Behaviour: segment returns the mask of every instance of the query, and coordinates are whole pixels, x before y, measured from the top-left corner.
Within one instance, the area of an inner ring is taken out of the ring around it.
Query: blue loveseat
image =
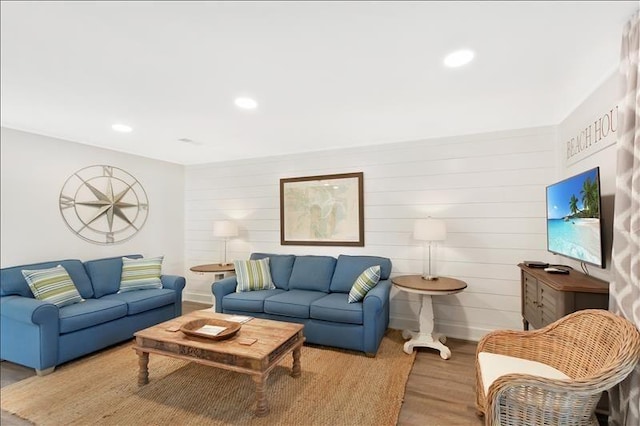
[[[48,374],[54,370],[55,366],[133,337],[134,332],[181,315],[182,293],[185,283],[184,277],[165,275],[161,277],[163,288],[133,291],[117,294],[120,284],[122,268],[122,257],[115,257],[82,262],[78,260],[63,260],[4,268],[0,270],[0,358],[35,369],[38,375]],[[23,269],[47,269],[61,264],[67,271],[84,301],[59,308],[51,303],[35,299],[22,274]],[[130,258],[140,258],[140,255],[126,255]]]
[[[302,256],[260,253],[253,253],[250,258],[255,260],[269,257],[271,277],[276,289],[242,292],[236,292],[237,277],[229,277],[211,284],[216,301],[216,312],[229,313],[304,324],[304,334],[307,342],[365,352],[369,356],[375,356],[389,322],[389,304],[391,261],[387,258],[372,256],[358,256],[340,255],[337,259],[329,256]],[[381,271],[379,283],[369,291],[362,302],[348,303],[348,294],[354,282],[365,269],[379,264]]]

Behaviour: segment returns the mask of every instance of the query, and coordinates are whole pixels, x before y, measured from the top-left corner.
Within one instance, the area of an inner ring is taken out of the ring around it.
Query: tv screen
[[[601,198],[599,168],[597,167],[548,186],[546,190],[547,214],[547,248],[550,252],[604,268],[604,261],[602,239]]]

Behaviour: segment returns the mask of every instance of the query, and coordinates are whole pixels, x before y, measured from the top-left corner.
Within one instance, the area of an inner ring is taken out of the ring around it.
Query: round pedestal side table
[[[205,273],[212,273],[216,274],[216,277],[220,276],[224,277],[225,273],[230,272],[235,272],[234,264],[232,263],[230,264],[207,264],[194,266],[190,268],[191,271],[202,274]]]
[[[232,276],[235,272],[235,268],[233,263],[227,264],[223,264],[220,263],[216,264],[209,264],[197,265],[190,268],[191,271],[196,273],[200,275],[207,273],[214,273],[214,278],[213,282],[215,282],[225,278],[227,275]],[[216,310],[215,309],[215,296],[212,296],[212,309]]]
[[[406,292],[420,294],[422,299],[419,317],[419,331],[404,330],[402,334],[403,338],[410,339],[404,345],[404,351],[410,355],[413,351],[413,347],[423,347],[432,348],[440,351],[440,355],[444,360],[451,358],[451,352],[449,348],[443,344],[446,342],[446,337],[442,334],[434,332],[434,316],[433,311],[432,296],[438,296],[455,294],[464,290],[468,285],[464,282],[457,279],[446,277],[440,277],[435,280],[427,280],[418,275],[405,275],[392,278],[392,282],[397,289]]]

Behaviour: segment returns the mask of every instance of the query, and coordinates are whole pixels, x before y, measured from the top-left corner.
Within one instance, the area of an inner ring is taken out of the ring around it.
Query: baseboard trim
[[[469,325],[440,322],[436,321],[436,329],[440,332],[449,337],[477,342],[486,334],[494,330],[495,329],[476,327],[470,327]]]
[[[438,321],[436,318],[435,325],[435,329],[446,336],[453,338],[477,342],[486,334],[494,330],[489,328],[473,327],[463,324],[458,324]],[[399,317],[392,317],[390,320],[389,328],[401,330],[419,330],[419,323],[414,319]]]
[[[185,301],[202,303],[211,304],[213,303],[213,296],[212,294],[208,295],[199,293],[185,292],[183,292],[183,300]]]

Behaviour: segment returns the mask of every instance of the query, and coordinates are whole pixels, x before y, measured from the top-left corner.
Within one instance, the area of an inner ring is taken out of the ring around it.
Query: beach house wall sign
[[[618,126],[618,104],[603,113],[599,114],[595,119],[586,123],[575,135],[566,141],[566,160],[567,164],[573,164],[611,145],[616,143],[617,137],[616,133]]]

